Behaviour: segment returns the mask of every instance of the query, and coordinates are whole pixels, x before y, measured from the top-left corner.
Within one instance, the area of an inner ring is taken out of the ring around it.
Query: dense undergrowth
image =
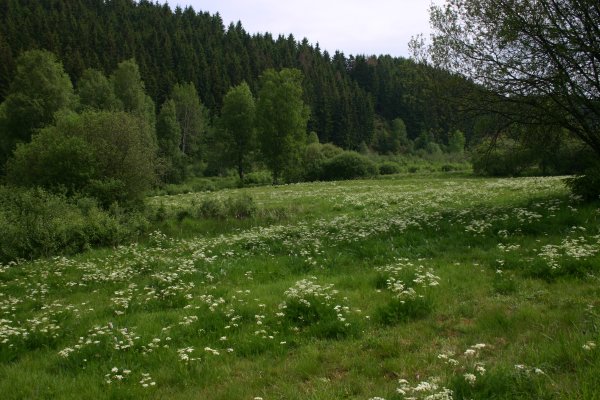
[[[59,257],[2,265],[0,272],[0,391],[5,398],[211,398],[361,399],[448,398],[463,399],[598,398],[597,375],[600,371],[598,293],[600,237],[598,203],[584,204],[569,195],[560,178],[479,179],[415,177],[248,188],[153,197],[148,201],[152,215],[161,215],[158,230],[141,243],[88,252],[74,257]],[[244,217],[235,216],[236,200],[248,214]]]

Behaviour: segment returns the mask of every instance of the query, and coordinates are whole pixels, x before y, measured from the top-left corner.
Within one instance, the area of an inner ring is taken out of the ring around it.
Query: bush
[[[542,175],[550,175],[581,174],[593,165],[596,157],[593,151],[586,145],[581,142],[571,138],[557,137],[548,136],[547,141],[537,140],[524,136],[517,140],[505,137],[499,138],[494,144],[488,139],[475,148],[472,155],[472,159],[474,172],[481,175],[496,176],[518,176],[524,173]]]
[[[245,219],[254,217],[257,212],[257,207],[252,197],[246,194],[235,197],[230,197],[223,201],[216,198],[207,198],[202,201],[195,215],[200,218],[215,219],[224,219],[229,217],[237,219]],[[179,211],[179,215],[178,219],[182,220],[184,218],[192,216],[189,210],[184,209]]]
[[[518,142],[512,139],[498,139],[496,143],[492,144],[489,140],[485,141],[476,147],[472,155],[473,169],[476,174],[490,176],[518,176],[527,168],[535,164],[529,151],[520,146]]]
[[[389,175],[396,174],[401,172],[401,168],[399,164],[394,162],[388,161],[384,162],[379,165],[379,174],[382,175]]]
[[[311,143],[305,147],[302,157],[302,178],[306,181],[313,181],[322,179],[324,163],[338,155],[344,152],[341,148],[329,143],[324,144],[316,143]]]
[[[245,219],[253,217],[256,214],[257,208],[253,198],[246,194],[244,194],[237,197],[231,197],[226,200],[225,205],[228,215],[237,219]]]
[[[574,195],[581,196],[586,201],[595,201],[600,200],[600,167],[596,166],[585,171],[585,174],[565,179],[566,183]]]
[[[39,257],[60,254],[72,254],[94,246],[116,245],[133,238],[147,228],[147,221],[137,214],[123,214],[119,212],[110,213],[99,208],[96,201],[90,198],[68,199],[63,195],[52,194],[40,189],[20,189],[0,187],[0,255],[0,263],[22,258],[32,259]]]
[[[148,124],[139,118],[123,112],[86,112],[80,115],[72,114],[59,115],[56,124],[43,129],[33,137],[31,142],[20,146],[15,152],[7,167],[7,182],[16,186],[29,187],[39,186],[52,191],[62,191],[64,187],[70,195],[77,192],[97,198],[103,207],[108,208],[114,201],[126,205],[138,205],[142,203],[144,195],[156,181],[156,146],[152,130]]]
[[[323,164],[327,158],[322,150],[324,146],[318,143],[313,143],[306,146],[303,153],[302,158],[303,176],[304,180],[308,181],[312,181],[319,180],[322,174],[322,168]]]
[[[355,152],[344,152],[326,161],[323,165],[322,174],[321,178],[324,180],[338,180],[362,178],[372,176],[378,173],[376,165],[369,159]]]
[[[226,211],[224,206],[222,202],[217,199],[211,198],[207,198],[202,201],[199,207],[198,213],[199,217],[208,218],[224,218],[226,215]]]
[[[64,191],[71,194],[87,185],[93,174],[93,149],[83,138],[67,136],[55,130],[47,130],[33,136],[32,141],[27,144],[20,144],[7,164],[7,182],[14,185],[29,187],[41,186],[54,191]]]
[[[272,184],[273,180],[272,175],[270,171],[258,171],[256,172],[252,172],[244,175],[243,184],[253,186],[261,186],[268,185]]]

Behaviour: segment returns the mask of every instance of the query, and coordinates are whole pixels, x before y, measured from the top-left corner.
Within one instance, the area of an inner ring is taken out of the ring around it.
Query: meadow
[[[600,399],[600,204],[585,204],[569,194],[561,178],[486,179],[450,173],[422,175],[395,175],[379,179],[257,187],[148,197],[156,230],[145,239],[131,245],[89,251],[76,256],[15,262],[0,266],[0,391],[2,399],[365,399]]]

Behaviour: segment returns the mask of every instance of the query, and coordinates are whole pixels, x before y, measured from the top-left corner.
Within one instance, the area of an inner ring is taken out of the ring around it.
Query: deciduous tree
[[[8,165],[7,181],[17,186],[40,186],[51,189],[64,186],[71,192],[80,192],[96,197],[106,208],[116,201],[122,204],[132,205],[141,203],[146,192],[155,181],[156,151],[154,132],[145,120],[126,112],[84,112],[83,114],[63,113],[57,117],[56,123],[44,128],[35,134],[31,142],[18,147]]]
[[[55,113],[62,109],[68,109],[74,107],[75,99],[72,84],[68,75],[64,72],[63,67],[54,54],[41,50],[33,50],[22,53],[17,60],[16,74],[11,84],[8,96],[5,101],[0,107],[0,144],[3,150],[0,156],[0,162],[3,163],[13,150],[17,142],[28,142],[34,130],[52,122]]]
[[[77,84],[77,93],[79,97],[79,104],[82,109],[114,111],[118,110],[123,107],[115,94],[113,87],[108,79],[101,71],[93,69],[86,69]]]
[[[182,181],[185,175],[185,156],[180,149],[181,137],[181,128],[177,120],[176,106],[174,100],[167,100],[162,106],[158,116],[156,129],[157,133],[159,155],[164,163],[164,172],[163,180],[167,182],[174,183]]]
[[[600,6],[597,0],[447,0],[444,5],[431,7],[432,41],[428,49],[428,58],[436,65],[468,77],[487,91],[476,104],[481,111],[500,113],[507,121],[540,126],[561,126],[574,134],[600,154]]]
[[[173,88],[171,97],[175,104],[178,122],[181,128],[181,139],[180,148],[183,153],[189,157],[196,158],[201,158],[202,154],[201,144],[208,127],[208,112],[201,102],[195,87],[193,83],[177,84]]]
[[[139,67],[134,59],[131,59],[120,62],[111,76],[111,81],[113,86],[114,92],[120,103],[120,109],[133,114],[144,119],[149,125],[153,127],[155,123],[155,114],[154,103],[150,97],[145,93],[145,85],[141,78]]]
[[[227,143],[227,155],[232,164],[236,166],[240,180],[243,182],[245,166],[248,162],[249,156],[254,149],[256,144],[254,121],[255,121],[255,105],[253,96],[247,83],[244,82],[236,87],[231,88],[224,98],[223,107],[221,113],[221,122],[223,130],[224,138]]]
[[[263,156],[267,165],[272,172],[275,184],[285,174],[291,174],[298,163],[300,151],[306,141],[306,130],[309,112],[302,98],[302,75],[300,71],[295,69],[283,69],[279,72],[271,69],[265,71],[261,77],[261,87],[257,104],[257,128]]]

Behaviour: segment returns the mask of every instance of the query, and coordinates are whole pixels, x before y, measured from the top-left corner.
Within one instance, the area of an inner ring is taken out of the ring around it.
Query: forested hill
[[[332,55],[309,43],[308,39],[298,40],[291,35],[274,37],[268,33],[251,35],[244,30],[241,23],[225,27],[221,17],[189,8],[172,10],[169,6],[147,1],[117,0],[0,0],[0,102],[4,99],[14,73],[16,57],[23,51],[38,48],[49,50],[56,53],[75,82],[86,68],[97,68],[108,74],[122,60],[134,57],[139,65],[147,92],[158,106],[162,104],[176,83],[193,82],[204,104],[214,113],[219,110],[223,97],[229,88],[245,80],[256,94],[260,74],[267,68],[296,67],[304,73],[304,96],[311,109],[309,129],[318,133],[321,142],[332,142],[344,148],[358,148],[362,142],[372,144],[375,127],[400,117],[405,122],[409,137],[414,138],[425,131],[434,133],[441,142],[446,133],[458,128],[469,134],[470,128],[453,120],[454,110],[442,103],[422,78],[417,66],[409,60],[387,56],[372,57],[348,56],[338,52]],[[444,74],[433,71],[441,79],[448,79]]]

